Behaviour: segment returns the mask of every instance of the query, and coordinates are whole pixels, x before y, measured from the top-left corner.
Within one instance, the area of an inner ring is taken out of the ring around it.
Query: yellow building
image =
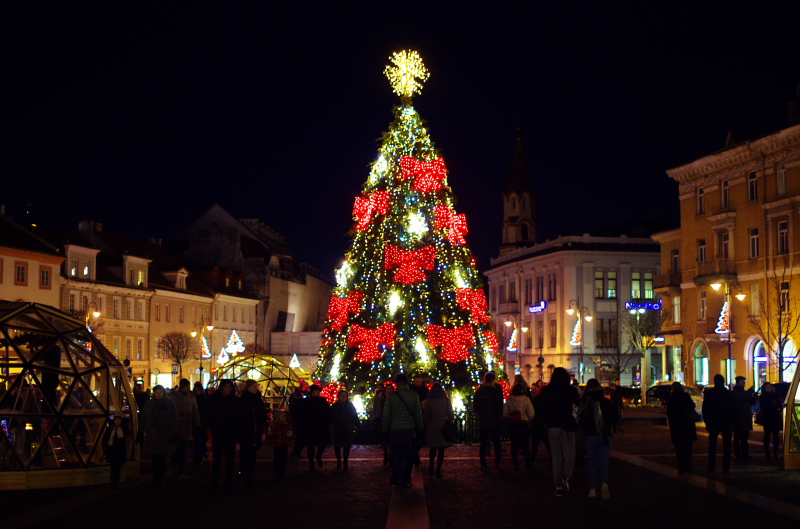
[[[800,327],[800,125],[794,125],[757,139],[728,146],[721,151],[667,171],[668,176],[680,184],[681,229],[655,234],[654,239],[662,244],[662,273],[656,278],[656,291],[662,298],[668,315],[664,330],[667,355],[673,357],[686,383],[706,385],[720,372],[729,383],[734,376],[744,376],[758,387],[766,381],[791,380],[795,370]]]

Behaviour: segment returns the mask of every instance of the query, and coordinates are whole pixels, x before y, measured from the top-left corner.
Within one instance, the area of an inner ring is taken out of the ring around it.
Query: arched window
[[[528,197],[523,197],[522,205],[523,209],[523,211],[527,211],[529,210]]]
[[[792,339],[788,339],[783,348],[783,369],[782,380],[785,381],[791,382],[794,378],[797,366],[797,349]]]
[[[709,385],[709,366],[708,349],[705,343],[701,342],[697,344],[695,351],[695,384],[705,385]]]
[[[753,383],[756,388],[761,388],[768,378],[768,358],[766,349],[763,342],[758,340],[753,348]]]
[[[517,206],[517,201],[516,197],[512,197],[511,200],[511,208],[512,210],[516,210]]]

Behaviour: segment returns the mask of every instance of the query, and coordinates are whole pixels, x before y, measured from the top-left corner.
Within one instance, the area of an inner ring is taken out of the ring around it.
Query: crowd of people
[[[152,396],[137,385],[135,395],[140,415],[137,441],[152,460],[154,486],[164,486],[169,458],[179,480],[191,479],[186,467],[189,451],[197,467],[210,459],[212,487],[217,489],[224,464],[224,487],[234,486],[236,445],[240,450],[240,476],[246,485],[252,485],[257,452],[267,436],[273,443],[273,473],[278,480],[284,477],[289,458],[300,459],[305,451],[310,473],[324,467],[323,454],[332,443],[337,469],[347,470],[354,438],[362,432],[362,423],[347,391],[341,389],[332,405],[321,394],[321,387],[312,384],[306,394],[298,390],[289,398],[288,412],[266,408],[257,381],[245,380],[240,392],[232,380],[220,380],[216,388],[206,389],[183,378],[175,389],[155,386]],[[575,466],[588,457],[589,497],[609,498],[609,463],[613,434],[622,431],[623,402],[618,381],[608,391],[594,378],[581,388],[564,368],[555,368],[548,384],[537,383],[530,387],[519,374],[512,383],[507,401],[494,372],[488,372],[473,398],[472,409],[478,420],[480,469],[487,471],[491,457],[496,469],[503,465],[502,425],[510,441],[510,457],[513,470],[533,469],[541,443],[549,450],[555,496],[566,496]],[[391,467],[391,484],[399,488],[410,488],[413,465],[421,466],[421,447],[428,446],[428,476],[442,478],[446,449],[454,444],[456,415],[446,389],[438,382],[426,386],[421,375],[414,376],[412,384],[402,372],[391,381],[379,384],[373,398],[372,418],[383,450],[383,464]],[[764,426],[766,458],[777,458],[782,406],[768,384],[758,399],[739,376],[733,391],[727,389],[722,375],[716,375],[714,388],[707,388],[702,410],[709,436],[708,470],[715,469],[717,438],[723,438],[722,472],[729,472],[732,453],[738,459],[750,459],[748,447],[754,404],[759,404],[758,422]],[[701,419],[689,394],[676,381],[665,407],[680,474],[692,472],[692,445],[697,439],[696,423]],[[112,466],[112,481],[117,482],[124,459],[124,442],[131,433],[118,417],[107,431],[103,443]]]

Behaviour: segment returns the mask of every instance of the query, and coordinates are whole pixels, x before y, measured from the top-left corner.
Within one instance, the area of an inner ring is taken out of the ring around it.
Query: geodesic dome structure
[[[217,369],[216,380],[232,379],[240,388],[248,378],[255,380],[260,384],[265,402],[269,403],[272,409],[281,409],[288,408],[288,400],[291,395],[300,385],[300,378],[293,368],[287,366],[272,356],[256,354],[246,354],[233,357],[225,364]]]
[[[4,472],[67,469],[72,470],[103,465],[102,439],[112,415],[121,414],[125,416],[132,431],[136,431],[135,403],[123,366],[87,329],[83,322],[48,306],[33,303],[0,301],[0,480]],[[136,458],[135,447],[130,446],[129,459]]]

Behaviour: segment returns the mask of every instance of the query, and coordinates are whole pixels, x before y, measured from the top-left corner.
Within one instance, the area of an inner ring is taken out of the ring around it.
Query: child
[[[278,410],[275,411],[276,420],[271,429],[269,434],[272,439],[274,455],[274,474],[278,480],[283,479],[288,459],[289,441],[293,434],[292,427],[285,419],[285,412]]]
[[[103,441],[102,445],[106,459],[109,461],[111,469],[111,478],[112,486],[116,488],[120,478],[122,466],[126,463],[127,457],[127,442],[131,434],[121,415],[114,415],[113,420],[113,425],[109,425],[104,435]]]

